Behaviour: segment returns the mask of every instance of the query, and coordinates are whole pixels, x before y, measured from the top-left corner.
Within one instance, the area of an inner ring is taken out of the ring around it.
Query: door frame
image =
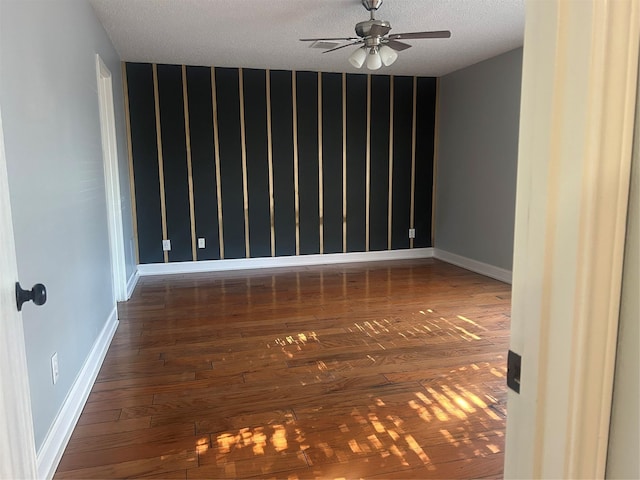
[[[0,243],[1,247],[0,252],[0,422],[3,426],[0,430],[0,478],[37,478],[35,444],[24,339],[22,316],[17,310],[15,296],[15,283],[18,279],[16,256],[12,223],[1,111],[0,112]]]
[[[113,98],[113,91],[112,74],[100,56],[96,53],[96,71],[98,90],[99,110],[104,169],[107,212],[113,291],[115,301],[127,301],[127,286],[122,215],[122,202],[121,198],[115,122],[115,112]]]
[[[509,390],[505,462],[505,478],[603,478],[605,473],[617,335],[636,96],[640,34],[640,4],[633,0],[548,0],[543,2],[528,0],[526,8],[514,250],[511,349],[522,356],[520,395]]]

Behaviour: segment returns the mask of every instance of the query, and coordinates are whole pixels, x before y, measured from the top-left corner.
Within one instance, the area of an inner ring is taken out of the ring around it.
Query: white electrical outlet
[[[51,359],[51,363],[52,379],[54,386],[57,382],[59,377],[59,372],[58,359],[57,352],[56,352],[52,355]]]
[[[415,228],[410,228],[409,231],[409,237],[410,239],[414,239],[415,237]]]
[[[198,248],[202,249],[205,248],[205,238],[198,238]]]
[[[171,244],[170,240],[163,240],[162,243],[163,251],[170,251],[171,249]]]

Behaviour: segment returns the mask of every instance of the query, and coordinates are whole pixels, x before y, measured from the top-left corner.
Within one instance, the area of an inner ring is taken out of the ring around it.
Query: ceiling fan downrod
[[[365,9],[369,11],[371,15],[372,20],[373,18],[374,12],[382,5],[383,1],[384,0],[362,0],[362,5],[363,5]]]

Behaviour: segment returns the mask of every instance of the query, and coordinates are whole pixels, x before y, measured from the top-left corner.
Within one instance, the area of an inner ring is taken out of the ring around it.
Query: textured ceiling
[[[355,46],[324,54],[297,39],[307,37],[354,37],[354,23],[368,19],[368,13],[357,0],[90,0],[99,18],[123,60],[141,62],[337,72],[368,72],[365,68],[357,71],[347,60]],[[452,30],[451,39],[431,39],[407,40],[413,47],[400,53],[397,61],[390,67],[384,67],[375,73],[402,75],[440,76],[515,48],[522,45],[524,26],[524,0],[385,0],[375,17],[390,22],[393,28],[391,33],[433,30]]]

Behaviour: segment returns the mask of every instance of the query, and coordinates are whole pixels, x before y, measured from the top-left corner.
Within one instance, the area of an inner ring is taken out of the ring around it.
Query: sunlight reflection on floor
[[[289,453],[303,455],[309,465],[351,461],[353,457],[393,459],[403,466],[431,465],[430,451],[437,453],[448,445],[456,448],[481,442],[481,447],[466,451],[460,455],[485,456],[501,452],[504,444],[504,417],[491,408],[499,401],[485,391],[481,383],[477,386],[462,386],[460,379],[467,375],[478,375],[484,378],[503,379],[507,369],[501,364],[478,362],[453,369],[448,374],[441,374],[422,383],[423,389],[414,392],[412,398],[400,399],[403,395],[371,397],[367,399],[366,411],[362,412],[361,407],[352,408],[348,419],[343,415],[335,417],[335,435],[319,432],[309,424],[292,418],[284,423],[248,427],[232,432],[218,433],[215,439],[217,457],[219,465],[233,463],[234,458],[246,458],[245,449],[255,456],[265,456]],[[487,329],[464,315],[442,316],[433,308],[417,311],[409,320],[383,319],[358,322],[345,329],[343,334],[351,337],[343,343],[375,341],[371,345],[383,351],[389,346],[397,346],[398,341],[407,342],[428,341],[431,346],[440,338],[456,337],[467,342],[482,341]],[[302,331],[274,339],[267,347],[278,347],[288,361],[303,357],[309,349],[323,348],[323,338],[314,331]],[[338,373],[335,362],[317,359],[315,366],[319,374]],[[485,433],[469,435],[476,430],[471,426],[479,423],[486,429]],[[312,380],[322,382],[336,378],[317,376]],[[364,356],[371,362],[377,362],[376,353]],[[333,438],[333,443],[326,442],[326,438]],[[334,337],[332,347],[338,341]]]

